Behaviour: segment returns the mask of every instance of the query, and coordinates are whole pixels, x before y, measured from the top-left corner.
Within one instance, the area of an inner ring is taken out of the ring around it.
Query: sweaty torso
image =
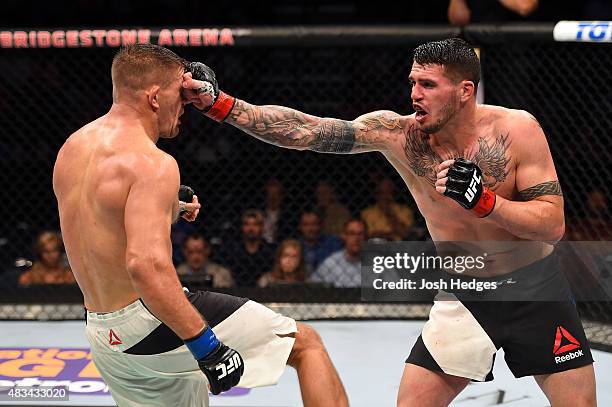
[[[510,233],[491,220],[477,217],[463,208],[453,200],[437,192],[434,187],[437,172],[436,167],[445,160],[462,157],[475,162],[482,170],[484,184],[498,195],[509,200],[518,200],[518,191],[516,187],[516,153],[513,147],[513,132],[507,120],[508,109],[495,106],[480,105],[474,130],[477,135],[472,143],[459,150],[448,147],[442,148],[434,143],[431,137],[418,129],[418,125],[411,116],[404,118],[404,134],[385,155],[403,178],[427,224],[428,230],[434,241],[446,241],[479,242],[487,254],[488,270],[492,275],[499,274],[524,266],[549,254],[552,249],[550,245],[543,243],[522,244],[520,238]],[[515,256],[520,251],[522,256]]]
[[[111,311],[119,309],[139,298],[132,285],[126,269],[126,236],[124,222],[124,211],[129,190],[143,161],[160,160],[162,153],[137,125],[129,125],[121,120],[106,115],[80,129],[69,138],[59,152],[54,171],[54,188],[57,199],[62,233],[68,258],[76,279],[84,295],[85,305],[91,311]]]

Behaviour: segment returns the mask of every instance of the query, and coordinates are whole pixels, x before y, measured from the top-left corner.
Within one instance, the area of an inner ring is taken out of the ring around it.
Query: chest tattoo
[[[505,181],[509,173],[508,165],[510,161],[508,150],[510,143],[508,139],[509,134],[501,134],[493,138],[487,139],[481,136],[478,140],[478,149],[474,152],[467,154],[461,154],[457,152],[449,152],[443,158],[431,148],[429,141],[429,135],[419,130],[413,125],[407,130],[404,151],[410,168],[415,175],[425,178],[428,183],[433,186],[436,181],[436,167],[445,160],[462,157],[476,163],[480,168],[484,176],[484,184],[491,189],[495,190],[499,185]]]

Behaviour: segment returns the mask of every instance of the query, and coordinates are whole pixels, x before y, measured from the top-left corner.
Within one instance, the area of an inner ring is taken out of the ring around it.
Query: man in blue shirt
[[[322,229],[322,222],[320,217],[316,212],[308,210],[302,213],[299,226],[299,230],[301,234],[300,241],[303,247],[303,253],[305,261],[309,270],[309,274],[313,273],[322,262],[329,256],[342,248],[342,242],[337,237],[321,233]]]
[[[360,219],[351,219],[344,224],[342,235],[345,247],[341,250],[333,254],[323,261],[316,271],[311,277],[310,281],[331,283],[336,287],[359,287],[361,283],[361,253],[367,233],[365,223]]]

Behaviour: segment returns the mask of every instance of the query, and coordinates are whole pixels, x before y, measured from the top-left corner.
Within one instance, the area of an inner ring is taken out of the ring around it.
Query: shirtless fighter
[[[330,153],[356,153],[380,150],[401,175],[426,220],[434,241],[497,241],[497,252],[489,253],[486,277],[510,276],[538,288],[553,282],[562,287],[563,278],[558,269],[552,245],[564,235],[563,198],[545,135],[535,118],[525,111],[475,103],[480,74],[479,60],[470,46],[458,38],[422,44],[415,51],[410,76],[414,114],[405,117],[390,111],[379,111],[363,115],[352,121],[315,117],[286,107],[253,105],[219,91],[214,72],[201,63],[191,63],[184,86],[195,106],[217,121],[224,121],[264,141],[283,147]],[[472,381],[490,380],[495,352],[503,346],[507,363],[516,377],[533,375],[553,406],[595,406],[595,382],[589,346],[569,292],[558,292],[559,301],[487,302],[435,301],[426,324],[407,361],[398,394],[398,406],[446,406]],[[212,97],[215,104],[206,103]]]
[[[208,387],[215,395],[236,385],[247,387],[270,385],[277,382],[287,363],[297,368],[305,406],[347,406],[347,399],[343,387],[319,337],[313,329],[246,299],[208,292],[184,293],[171,260],[170,226],[184,207],[186,220],[194,220],[200,207],[195,195],[191,203],[179,202],[179,168],[173,158],[156,147],[158,138],[176,138],[186,101],[182,96],[184,61],[168,49],[149,44],[129,46],[119,51],[112,63],[113,103],[109,112],[71,135],[59,152],[54,170],[53,185],[58,202],[61,227],[68,257],[77,281],[83,293],[87,316],[86,336],[91,345],[93,360],[120,407],[157,406],[208,406]]]

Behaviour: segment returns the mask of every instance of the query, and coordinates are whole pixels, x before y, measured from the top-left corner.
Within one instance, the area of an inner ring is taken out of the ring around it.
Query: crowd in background
[[[333,187],[328,181],[320,181],[315,188],[315,205],[306,208],[300,213],[293,213],[285,209],[292,197],[285,197],[283,185],[274,177],[265,184],[265,206],[247,209],[240,215],[238,231],[233,237],[223,239],[207,236],[205,212],[199,215],[203,218],[191,224],[181,219],[172,228],[173,261],[180,279],[201,283],[212,288],[247,287],[265,287],[293,284],[318,284],[329,287],[359,287],[361,282],[361,255],[364,243],[369,240],[383,241],[420,240],[429,239],[425,226],[416,221],[418,211],[396,200],[396,185],[391,179],[382,178],[377,185],[375,203],[354,214],[337,198]],[[18,277],[18,286],[46,284],[74,284],[75,280],[64,252],[59,232],[44,231],[36,238],[33,248],[33,262],[27,261],[25,269]],[[596,188],[588,193],[588,214],[584,217],[567,219],[565,240],[612,240],[612,215],[607,197]]]
[[[281,284],[306,283],[345,287],[359,286],[360,255],[364,242],[370,239],[393,241],[428,239],[426,227],[413,202],[397,199],[397,187],[406,188],[393,180],[384,177],[372,188],[374,199],[368,207],[362,196],[354,200],[338,192],[330,182],[322,181],[308,187],[315,191],[310,201],[287,192],[288,182],[273,178],[264,183],[264,202],[237,213],[220,204],[220,198],[207,207],[206,202],[199,221],[192,225],[180,220],[172,229],[173,257],[180,278],[195,278],[208,281],[211,286],[221,288],[234,286],[263,287]],[[31,7],[22,1],[7,0],[0,18],[3,27],[73,27],[91,24],[98,26],[164,25],[179,26],[330,24],[450,24],[460,26],[472,23],[508,21],[554,21],[562,19],[612,19],[612,6],[608,0],[591,0],[580,2],[558,2],[550,0],[446,0],[425,5],[421,2],[311,1],[283,1],[224,3],[205,3],[192,0],[175,1],[151,0],[145,10],[135,1],[109,2],[98,0],[83,2],[83,7],[62,8],[53,3],[43,2]],[[58,232],[43,232],[37,237],[31,254],[25,247],[16,247],[22,256],[17,285],[74,283]],[[585,196],[583,212],[572,212],[566,226],[566,240],[612,240],[612,218],[605,190],[592,187]],[[37,80],[54,87],[50,94],[60,94],[67,90],[59,70],[51,69],[56,65],[32,64],[22,61],[17,72],[35,71]],[[27,134],[28,143],[2,141],[0,145],[4,157],[24,157],[37,139]],[[47,155],[39,157],[46,162],[52,162],[56,151],[45,139],[33,148]],[[11,224],[6,235],[25,234],[25,222],[17,222],[16,230]],[[99,113],[93,102],[89,112],[84,104],[78,106],[82,113],[94,117]],[[200,138],[191,137],[194,147],[185,150],[192,152],[205,143]],[[222,156],[233,148],[218,144],[215,154]],[[235,233],[219,234],[220,224],[229,224]],[[0,86],[1,100],[11,100],[10,94]],[[215,143],[229,143],[225,137],[215,137]],[[244,174],[256,173],[258,168],[245,168]],[[336,102],[316,99],[317,105]],[[222,219],[208,220],[211,212]],[[217,166],[224,167],[229,159],[225,158]],[[58,115],[56,123],[63,123],[64,116]],[[212,165],[210,160],[202,163],[202,167]],[[0,247],[7,247],[9,243],[0,241]],[[21,201],[12,203],[19,209]],[[44,193],[51,194],[48,185]],[[40,201],[52,201],[50,196]],[[18,158],[19,165],[27,165]],[[265,175],[274,171],[261,171]]]

